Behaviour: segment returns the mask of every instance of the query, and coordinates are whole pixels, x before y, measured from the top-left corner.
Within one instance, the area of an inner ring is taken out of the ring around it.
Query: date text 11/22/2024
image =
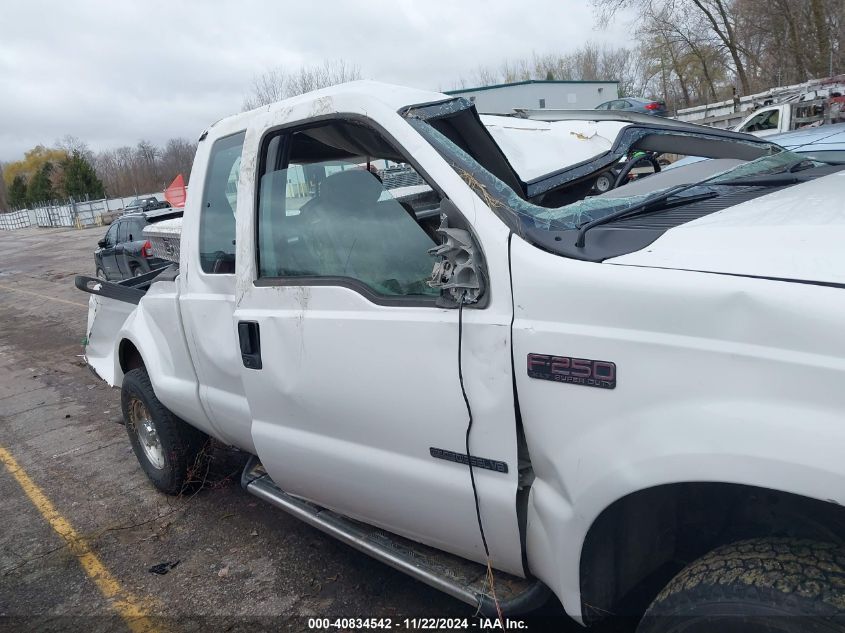
[[[529,630],[526,622],[520,619],[506,618],[502,620],[494,618],[452,618],[422,617],[397,619],[389,618],[308,618],[308,630],[364,630],[369,629],[394,630],[489,630]]]

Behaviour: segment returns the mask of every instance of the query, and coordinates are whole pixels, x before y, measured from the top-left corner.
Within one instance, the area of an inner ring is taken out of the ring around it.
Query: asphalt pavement
[[[173,498],[154,491],[137,463],[120,420],[119,394],[89,372],[82,357],[89,297],[72,286],[75,274],[94,274],[93,251],[105,229],[27,229],[0,233],[0,571],[0,630],[188,630],[311,630],[309,618],[401,618],[407,616],[473,617],[473,609],[365,556],[247,494],[239,487],[239,470],[247,456],[231,448],[217,446],[205,486],[191,497]],[[152,573],[150,568],[163,564],[166,574]]]

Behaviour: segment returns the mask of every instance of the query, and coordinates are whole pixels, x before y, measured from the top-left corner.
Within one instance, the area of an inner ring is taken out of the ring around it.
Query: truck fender
[[[527,527],[527,554],[530,571],[552,587],[571,616],[581,618],[580,565],[583,547],[591,526],[605,509],[628,495],[661,485],[694,482],[739,484],[788,493],[841,505],[845,504],[845,465],[839,451],[830,448],[845,444],[845,429],[836,410],[802,402],[798,396],[777,402],[691,402],[681,406],[655,407],[626,422],[624,426],[637,431],[626,434],[623,442],[609,434],[619,426],[597,427],[573,439],[552,463],[535,464],[535,479],[529,500]]]
[[[124,372],[128,370],[125,352],[129,344],[136,349],[142,360],[158,399],[177,416],[208,434],[216,435],[200,399],[199,383],[187,345],[180,312],[178,298],[167,286],[176,286],[171,282],[160,282],[153,285],[132,313],[128,316],[115,339],[113,354],[116,363],[115,372],[115,386],[119,386]]]

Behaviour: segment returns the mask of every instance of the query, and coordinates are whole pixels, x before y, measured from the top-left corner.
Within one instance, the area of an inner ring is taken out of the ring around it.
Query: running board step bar
[[[496,607],[487,586],[487,570],[486,566],[455,556],[351,519],[286,493],[275,484],[257,458],[253,457],[247,464],[242,475],[242,485],[247,492],[274,505],[310,525],[394,568],[422,582],[477,608],[482,615],[496,617]],[[497,570],[495,574],[496,595],[503,614],[512,615],[528,612],[544,604],[550,595],[548,588],[538,580],[520,578]]]

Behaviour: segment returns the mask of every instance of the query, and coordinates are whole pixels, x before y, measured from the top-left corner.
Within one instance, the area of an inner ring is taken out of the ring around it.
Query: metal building
[[[528,80],[474,88],[446,91],[446,94],[464,97],[475,103],[478,112],[492,114],[509,114],[514,108],[583,109],[591,109],[600,104],[618,97],[618,81],[574,81],[552,80]]]

